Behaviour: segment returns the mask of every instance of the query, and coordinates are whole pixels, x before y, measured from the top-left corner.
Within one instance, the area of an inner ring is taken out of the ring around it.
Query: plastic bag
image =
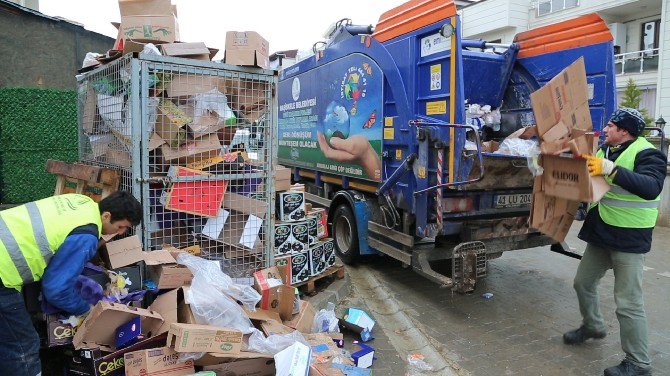
[[[296,331],[286,334],[272,334],[267,337],[260,331],[258,329],[254,329],[249,339],[248,351],[256,352],[274,355],[297,342],[299,342],[305,345],[310,346],[309,344],[300,332]]]
[[[253,307],[260,299],[260,295],[254,291],[255,297],[251,298],[250,286],[244,286],[234,285],[229,277],[223,273],[215,263],[186,253],[180,253],[176,259],[179,263],[187,266],[194,276],[191,286],[187,291],[187,300],[190,301],[190,306],[197,323],[202,324],[237,329],[246,334],[251,333],[254,329],[251,322],[243,310],[233,299],[232,295],[239,296],[241,301],[245,301],[247,305],[254,300]]]
[[[334,310],[335,306],[333,302],[328,302],[326,309],[320,309],[315,316],[312,328],[312,333],[316,333],[325,332],[330,333],[335,332],[339,332],[339,321],[335,314]]]
[[[155,45],[151,43],[146,43],[148,44],[145,44],[143,49],[142,52],[144,54],[161,56],[162,55],[161,53]]]
[[[213,262],[184,252],[177,255],[177,262],[188,267],[194,276],[200,275],[209,284],[210,288],[215,287],[233,299],[242,303],[244,307],[254,312],[257,303],[261,300],[261,296],[252,286],[246,285],[235,284],[229,276],[222,272],[220,268]]]
[[[518,138],[508,138],[503,140],[499,147],[497,153],[502,154],[517,156],[521,156],[528,157],[536,156],[540,154],[540,150],[537,141],[533,140],[526,140]]]
[[[227,103],[227,97],[216,89],[212,89],[211,91],[204,93],[194,95],[194,117],[203,117],[207,115],[210,110],[218,114],[220,124],[222,122],[227,125],[232,125],[236,124],[237,120],[235,115]]]

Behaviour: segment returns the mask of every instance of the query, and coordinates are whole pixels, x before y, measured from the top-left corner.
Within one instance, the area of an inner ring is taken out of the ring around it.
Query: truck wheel
[[[332,224],[332,229],[335,248],[337,255],[344,263],[349,265],[354,264],[359,256],[359,250],[358,237],[355,218],[349,206],[344,204],[337,207],[334,214]]]

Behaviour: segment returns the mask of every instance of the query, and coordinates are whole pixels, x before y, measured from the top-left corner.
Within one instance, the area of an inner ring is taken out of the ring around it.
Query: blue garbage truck
[[[354,263],[361,255],[385,254],[404,263],[439,284],[463,291],[472,290],[476,281],[486,275],[486,260],[501,256],[502,252],[554,244],[551,250],[564,251],[555,241],[529,227],[533,178],[524,156],[492,152],[491,145],[535,123],[529,95],[579,58],[585,59],[590,110],[595,132],[601,130],[616,106],[616,94],[612,37],[606,24],[596,13],[520,33],[510,45],[462,38],[460,21],[454,1],[411,1],[383,13],[376,27],[355,25],[347,18],[336,23],[327,41],[310,57],[280,71],[278,91],[278,162],[292,169],[292,180],[305,185],[307,201],[328,208],[328,223],[338,256],[346,263]],[[435,267],[443,260],[451,260],[449,269]]]

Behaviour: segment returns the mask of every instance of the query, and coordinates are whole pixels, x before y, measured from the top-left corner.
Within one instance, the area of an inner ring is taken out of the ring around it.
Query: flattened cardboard
[[[241,349],[243,335],[241,331],[234,329],[204,325],[173,323],[170,328],[167,339],[168,346],[172,346],[178,352],[206,352],[224,354],[239,354]]]
[[[158,313],[145,309],[125,306],[125,305],[101,301],[96,304],[80,326],[73,339],[73,344],[76,350],[85,347],[99,347],[107,351],[114,351],[115,332],[109,328],[115,328],[129,321],[133,318],[138,316],[142,317],[142,325],[143,333],[149,337],[153,335],[149,330],[155,327],[158,323],[162,323],[163,319]]]
[[[273,320],[268,320],[260,322],[261,331],[262,330],[266,336],[274,335],[278,335],[289,334],[296,330],[287,326],[286,326],[279,321]]]
[[[203,60],[207,61],[211,60],[210,55],[211,51],[206,46],[204,42],[198,42],[194,43],[168,43],[160,45],[161,52],[166,56],[181,57],[199,60]]]
[[[175,376],[190,375],[195,373],[194,365],[192,358],[184,362],[180,361],[178,353],[168,347],[142,350],[127,353],[124,355],[125,373],[126,376]]]
[[[206,366],[202,370],[209,371],[214,371],[217,376],[275,376],[275,370],[274,359],[270,358],[257,358],[253,359],[243,359],[216,365]]]
[[[201,358],[196,360],[195,363],[198,366],[213,366],[225,363],[227,363],[239,360],[256,359],[267,359],[265,360],[273,359],[272,355],[260,353],[244,351],[239,352],[241,353],[235,354],[227,354],[209,353],[205,353]]]
[[[267,310],[261,309],[256,309],[255,311],[251,311],[243,308],[250,320],[259,321],[267,321],[271,320],[278,321],[282,321],[278,313],[274,311]]]
[[[316,311],[312,305],[308,301],[300,300],[300,310],[298,314],[294,315],[292,319],[284,322],[285,325],[298,331],[306,334],[311,333]]]
[[[143,260],[144,256],[141,243],[138,236],[134,235],[119,240],[111,241],[106,244],[106,252],[103,254],[110,269],[116,269],[125,266],[131,265]]]
[[[262,219],[267,215],[267,203],[245,196],[234,193],[229,193],[224,198],[223,207],[238,212],[246,214],[250,214]]]
[[[161,147],[161,150],[163,158],[168,164],[184,164],[193,163],[205,159],[221,155],[221,144],[216,134],[209,134],[199,138],[195,139],[179,146],[178,148],[173,148],[164,143]]]
[[[221,85],[221,78],[216,76],[208,75],[174,74],[166,87],[167,96],[172,98],[179,97],[186,97],[209,92],[216,89],[223,93],[225,92],[219,89]]]

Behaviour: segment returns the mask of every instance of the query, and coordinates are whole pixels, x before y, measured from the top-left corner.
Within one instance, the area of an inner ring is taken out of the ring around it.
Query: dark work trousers
[[[0,375],[32,376],[41,375],[41,365],[39,353],[40,347],[39,337],[33,325],[29,314],[26,308],[22,294],[15,289],[5,287],[0,282]]]

